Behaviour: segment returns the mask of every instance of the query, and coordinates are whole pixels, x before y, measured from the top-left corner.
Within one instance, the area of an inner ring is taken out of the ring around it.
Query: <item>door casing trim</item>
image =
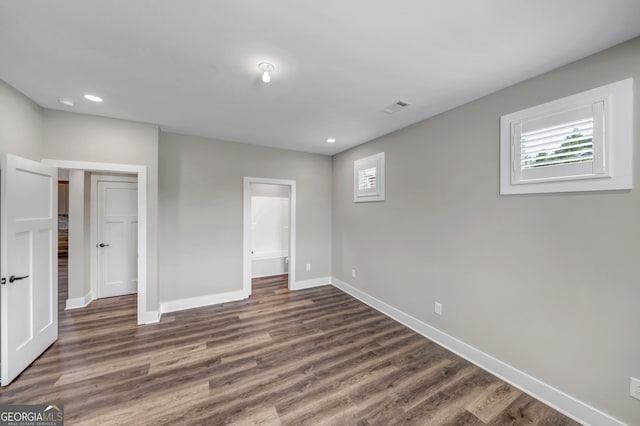
[[[138,184],[138,265],[138,286],[137,309],[137,323],[141,325],[146,323],[158,321],[158,308],[147,310],[147,269],[148,265],[147,256],[147,220],[148,204],[147,183],[148,177],[147,166],[140,165],[105,163],[49,159],[44,159],[40,162],[62,169],[79,170],[94,172],[121,173],[137,174]],[[154,321],[149,319],[153,317]]]

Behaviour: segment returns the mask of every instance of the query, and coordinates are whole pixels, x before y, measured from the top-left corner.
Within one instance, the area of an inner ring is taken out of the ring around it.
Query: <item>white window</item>
[[[371,168],[362,169],[358,171],[358,192],[362,195],[369,193],[375,193],[377,187],[376,183],[376,179],[377,167],[369,167]]]
[[[385,198],[385,179],[384,175],[385,169],[385,154],[383,152],[361,159],[354,161],[354,202],[383,201]]]
[[[501,117],[501,144],[500,189],[503,194],[630,189],[632,184],[632,97],[633,79],[628,79],[510,114]]]

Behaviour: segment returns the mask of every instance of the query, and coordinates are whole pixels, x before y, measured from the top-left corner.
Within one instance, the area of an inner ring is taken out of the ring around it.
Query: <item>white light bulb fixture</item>
[[[263,73],[261,78],[264,83],[268,83],[272,80],[271,79],[270,73],[274,71],[275,67],[271,64],[266,62],[262,62],[258,64],[258,67]]]
[[[326,141],[326,142],[331,144],[336,142],[336,139],[334,138],[328,138]]]

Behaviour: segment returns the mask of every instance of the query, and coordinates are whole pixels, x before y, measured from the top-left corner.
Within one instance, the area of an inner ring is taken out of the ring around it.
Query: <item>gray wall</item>
[[[332,166],[330,157],[180,135],[160,132],[160,227],[161,231],[160,250],[160,300],[164,301],[242,290],[242,274],[243,176],[297,180],[297,247],[296,280],[331,276],[331,176]],[[310,272],[305,271],[305,263],[313,264]]]
[[[633,191],[506,196],[499,196],[499,119],[501,115],[629,77],[635,77],[634,149],[638,152],[638,108],[640,96],[640,38],[514,86],[333,157],[333,268],[334,276],[383,301],[629,424],[640,424],[640,402],[629,397],[629,376],[640,377],[640,337],[638,307],[640,300],[640,192],[637,155],[634,162],[635,174]],[[386,152],[386,202],[355,204],[352,199],[353,160],[382,151]],[[434,315],[434,300],[443,303],[443,317]],[[351,268],[357,268],[357,278],[351,278]]]
[[[60,169],[58,173],[65,172],[69,177],[69,246],[68,269],[68,299],[83,298],[91,292],[91,255],[92,251],[91,240],[91,173],[80,170],[68,170]],[[148,306],[147,310],[155,310],[155,306]],[[98,294],[93,294],[94,299]]]
[[[158,196],[158,127],[154,125],[60,111],[45,110],[44,119],[44,133],[46,137],[42,157],[50,159],[142,165],[147,166],[148,180],[147,186],[148,198],[147,227],[147,254],[148,258],[147,275],[147,310],[155,310],[158,305],[158,269],[157,236]]]
[[[37,161],[41,160],[43,133],[43,109],[35,103],[4,82],[0,79],[0,152],[7,152]]]
[[[69,173],[69,210],[68,217],[69,221],[68,242],[68,299],[72,299],[84,297],[91,291],[90,270],[90,248],[86,241],[90,238],[90,223],[86,223],[91,217],[85,217],[85,207],[87,203],[85,183],[85,172],[80,170],[72,170]]]

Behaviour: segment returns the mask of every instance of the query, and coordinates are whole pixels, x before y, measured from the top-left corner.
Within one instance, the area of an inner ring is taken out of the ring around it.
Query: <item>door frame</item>
[[[43,159],[42,163],[54,166],[60,169],[80,170],[94,172],[118,173],[137,174],[138,182],[137,188],[138,192],[138,262],[137,284],[138,286],[137,309],[137,324],[140,325],[159,321],[158,320],[157,308],[150,312],[147,311],[147,208],[148,201],[147,192],[147,166],[123,164],[47,159]]]
[[[137,183],[137,179],[132,176],[123,176],[104,174],[91,176],[90,207],[90,230],[91,228],[90,243],[91,254],[90,263],[90,269],[91,291],[95,299],[98,299],[98,253],[97,247],[98,241],[98,181],[118,182]],[[140,225],[140,215],[138,212],[138,228]]]
[[[296,247],[296,181],[292,180],[252,177],[244,177],[243,194],[243,292],[245,298],[251,295],[252,289],[251,281],[252,259],[251,255],[252,237],[251,233],[252,223],[252,198],[251,184],[269,184],[286,186],[290,187],[289,208],[289,258],[288,287],[290,291],[295,285]]]

